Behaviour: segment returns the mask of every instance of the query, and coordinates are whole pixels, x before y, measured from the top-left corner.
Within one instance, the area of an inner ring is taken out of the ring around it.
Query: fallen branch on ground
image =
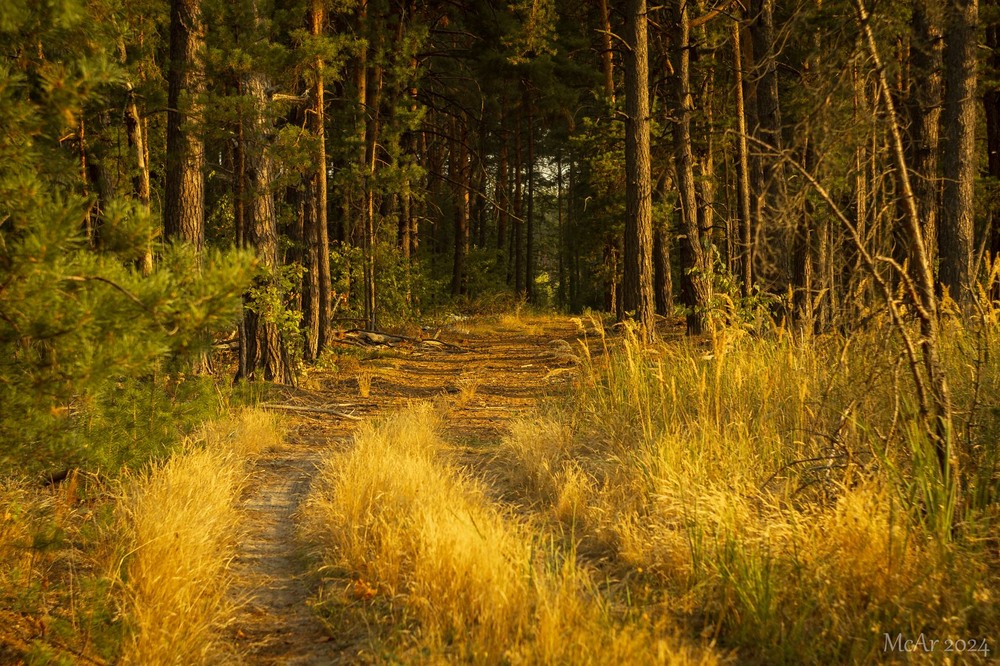
[[[328,414],[336,416],[347,420],[360,421],[363,419],[357,416],[336,410],[325,408],[278,404],[263,404],[259,406],[263,409],[278,410],[295,411]]]

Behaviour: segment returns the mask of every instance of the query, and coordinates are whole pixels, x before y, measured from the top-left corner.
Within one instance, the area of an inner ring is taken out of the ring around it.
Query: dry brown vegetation
[[[887,636],[976,639],[995,649],[1000,635],[996,596],[1000,575],[996,541],[1000,368],[988,352],[998,344],[996,315],[988,310],[977,325],[945,327],[941,354],[955,400],[963,483],[951,504],[936,494],[936,462],[916,423],[907,374],[892,338],[878,326],[852,336],[799,339],[778,328],[757,336],[729,327],[702,341],[672,337],[652,346],[641,344],[627,327],[609,335],[599,321],[518,315],[456,323],[449,333],[466,353],[414,351],[358,360],[350,372],[314,372],[316,388],[287,394],[293,408],[329,404],[367,418],[360,426],[315,412],[291,413],[292,430],[274,473],[291,473],[295,456],[320,461],[304,506],[287,508],[286,520],[301,520],[300,539],[314,557],[282,572],[307,582],[279,599],[312,608],[331,638],[321,649],[296,652],[340,663],[638,664],[690,663],[860,663],[904,661],[905,656],[885,649]],[[138,664],[231,662],[279,663],[304,635],[290,635],[258,654],[240,631],[266,636],[271,615],[236,614],[251,593],[230,565],[248,526],[240,506],[258,479],[254,460],[281,437],[274,414],[249,411],[204,426],[175,456],[113,485],[82,477],[41,493],[20,482],[4,485],[0,578],[7,607],[3,655],[39,663],[82,658]],[[372,378],[369,397],[358,401],[359,374]]]
[[[229,594],[232,578],[228,569],[242,531],[238,501],[247,480],[248,466],[259,452],[281,440],[275,417],[262,411],[246,410],[235,418],[208,424],[181,452],[128,482],[120,506],[122,533],[129,550],[124,572],[123,593],[130,635],[125,643],[122,662],[135,665],[216,663],[235,658],[221,639],[221,630],[229,624],[240,601]]]
[[[220,631],[230,619],[237,601],[227,597],[228,567],[240,531],[237,503],[254,455],[280,439],[278,423],[271,414],[246,409],[230,417],[207,423],[167,460],[114,482],[72,476],[59,487],[41,490],[25,482],[6,482],[0,493],[0,593],[3,599],[0,663],[64,663],[197,664],[223,661],[233,656],[220,640]]]
[[[947,329],[944,361],[958,405],[964,405],[963,467],[967,483],[953,507],[936,503],[933,456],[915,428],[908,381],[891,338],[878,328],[847,338],[796,339],[779,329],[759,338],[731,328],[702,344],[681,339],[646,347],[628,332],[611,340],[597,321],[579,325],[594,335],[572,350],[583,360],[570,393],[515,421],[499,442],[472,451],[443,442],[438,422],[463,405],[460,400],[397,415],[363,430],[349,449],[331,454],[314,489],[308,512],[310,538],[321,545],[322,567],[332,577],[319,600],[332,632],[362,634],[360,654],[377,662],[606,663],[719,660],[761,663],[860,663],[903,659],[899,653],[885,652],[885,635],[974,638],[995,648],[1000,621],[994,596],[1000,580],[995,538],[997,466],[995,397],[1000,389],[1000,368],[976,353],[995,344],[996,322],[984,321],[981,327]],[[544,330],[546,322],[506,322],[527,334]],[[942,510],[955,528],[941,532]],[[482,324],[473,322],[463,328],[474,336]]]
[[[581,562],[546,530],[491,503],[482,485],[441,458],[445,446],[437,431],[440,414],[428,405],[393,415],[380,424],[364,426],[350,450],[330,457],[320,472],[307,512],[310,537],[322,545],[326,565],[347,569],[356,577],[339,601],[381,598],[370,610],[387,614],[411,631],[387,637],[407,662],[459,661],[528,664],[714,663],[712,652],[679,639],[661,618],[653,620],[620,610],[602,591],[598,572]],[[328,609],[338,599],[327,600]]]

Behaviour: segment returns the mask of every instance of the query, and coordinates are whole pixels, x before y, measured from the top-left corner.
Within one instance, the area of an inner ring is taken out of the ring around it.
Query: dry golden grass
[[[245,410],[235,418],[207,424],[183,451],[172,456],[169,460],[126,482],[120,510],[121,525],[129,550],[124,578],[125,614],[129,630],[122,663],[143,665],[220,663],[231,659],[218,634],[230,622],[239,601],[229,597],[229,567],[239,533],[238,497],[246,481],[246,461],[281,438],[274,416],[261,411]]]
[[[372,382],[374,375],[373,371],[366,369],[362,369],[357,374],[356,379],[359,397],[366,398],[370,397],[371,393]]]
[[[350,589],[356,598],[378,597],[391,604],[402,603],[403,616],[417,622],[409,644],[397,635],[394,658],[416,663],[455,662],[533,664],[714,663],[713,652],[681,642],[663,620],[613,608],[613,604],[594,584],[591,572],[577,563],[572,552],[564,552],[556,539],[507,514],[489,502],[481,485],[441,461],[444,445],[436,431],[438,414],[428,405],[395,415],[377,426],[364,426],[350,451],[332,453],[320,471],[306,510],[310,537],[319,544],[324,565],[349,572],[355,582]]]
[[[1000,619],[991,591],[1000,585],[1000,561],[982,533],[997,511],[966,499],[965,538],[941,539],[923,506],[920,460],[910,455],[906,429],[896,429],[890,453],[877,433],[892,433],[898,376],[884,370],[887,340],[877,332],[851,340],[849,354],[838,340],[800,345],[787,338],[760,340],[723,332],[709,351],[683,341],[646,350],[628,335],[603,369],[587,364],[580,391],[563,407],[516,422],[496,454],[496,478],[552,524],[571,522],[579,540],[601,543],[609,577],[639,574],[655,595],[665,595],[674,622],[737,650],[740,661],[800,663],[854,663],[883,659],[884,632],[916,633],[929,627],[939,636],[977,636],[996,646]],[[951,354],[954,394],[969,395],[969,375],[957,351]],[[1000,389],[1000,368],[980,368],[980,391]],[[974,478],[996,474],[995,454],[981,455]],[[998,424],[980,421],[979,446],[986,452]]]

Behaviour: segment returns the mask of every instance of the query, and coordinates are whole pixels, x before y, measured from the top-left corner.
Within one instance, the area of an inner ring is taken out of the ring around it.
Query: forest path
[[[511,420],[531,409],[541,398],[563,390],[571,381],[585,330],[580,320],[567,318],[523,319],[504,317],[494,324],[457,322],[441,331],[440,340],[460,348],[430,344],[405,346],[367,354],[373,357],[355,366],[348,357],[340,372],[314,371],[302,382],[308,388],[286,389],[274,402],[319,410],[332,409],[367,420],[425,399],[443,398],[450,404],[443,433],[452,443],[477,447],[500,437]],[[304,546],[298,539],[297,509],[307,494],[318,462],[331,444],[347,446],[358,422],[317,411],[286,411],[289,431],[284,444],[264,454],[256,464],[244,499],[245,533],[233,565],[235,599],[247,599],[230,631],[234,649],[250,664],[310,664],[349,663],[346,647],[332,640],[308,605],[318,583],[309,576]],[[587,325],[590,346],[601,341]],[[360,391],[368,379],[370,391]]]

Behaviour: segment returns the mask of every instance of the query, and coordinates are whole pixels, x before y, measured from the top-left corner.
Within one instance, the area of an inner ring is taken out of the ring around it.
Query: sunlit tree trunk
[[[737,207],[739,247],[738,260],[741,291],[744,296],[750,295],[753,284],[753,266],[750,170],[744,90],[743,57],[740,41],[740,23],[734,20],[731,29],[733,52],[736,102],[737,140]]]
[[[244,78],[244,90],[254,103],[254,117],[247,122],[245,132],[246,140],[245,173],[247,181],[248,208],[247,241],[254,249],[263,269],[272,274],[279,269],[277,223],[273,190],[275,174],[269,138],[270,126],[267,110],[270,101],[267,94],[268,83],[260,73],[251,73]],[[245,344],[245,367],[241,369],[241,375],[250,379],[259,378],[280,383],[294,383],[294,376],[274,313],[267,311],[259,303],[244,310],[244,323],[241,344]],[[264,288],[272,277],[266,275],[258,280]]]
[[[625,134],[626,212],[624,246],[624,309],[635,314],[644,338],[650,341],[654,333],[654,313],[652,249],[653,244],[651,167],[650,160],[650,123],[648,69],[647,13],[646,0],[629,0],[626,5],[626,24],[625,37],[628,47],[625,60],[626,130]]]
[[[692,149],[690,128],[693,102],[690,87],[690,53],[691,47],[688,5],[686,0],[676,0],[672,3],[674,32],[674,73],[672,80],[674,91],[674,153],[680,204],[684,234],[681,240],[681,265],[685,304],[689,310],[687,319],[688,331],[693,334],[701,334],[708,324],[708,310],[712,297],[712,270],[711,259],[698,225],[698,208],[693,168],[694,158]]]
[[[199,97],[204,92],[204,25],[202,19],[201,0],[170,0],[170,57],[168,81],[166,175],[164,197],[164,228],[166,238],[180,240],[200,250],[204,244],[204,175],[205,153],[201,135],[202,107]]]

